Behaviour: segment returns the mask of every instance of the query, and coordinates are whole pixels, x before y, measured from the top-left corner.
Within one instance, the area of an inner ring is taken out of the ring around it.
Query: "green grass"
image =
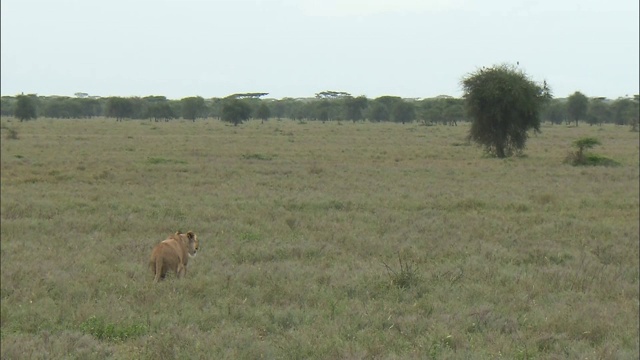
[[[84,333],[91,335],[101,340],[122,341],[133,337],[137,337],[145,334],[147,327],[141,324],[126,325],[107,323],[103,318],[99,318],[92,316],[80,324],[80,330]]]
[[[285,358],[546,359],[638,359],[639,255],[639,152],[637,135],[624,127],[543,127],[542,133],[530,138],[524,156],[502,160],[484,157],[481,148],[466,145],[467,124],[455,127],[388,124],[276,121],[254,121],[235,127],[216,121],[153,123],[137,121],[39,119],[23,123],[2,118],[2,129],[13,128],[20,137],[1,140],[1,350],[3,359]],[[201,249],[181,281],[172,276],[154,286],[147,262],[154,245],[176,230],[197,232]],[[563,162],[572,139],[596,135],[603,141],[597,152],[620,163],[617,167],[575,167]]]
[[[574,153],[570,153],[565,161],[575,166],[620,166],[620,163],[612,159],[597,154],[591,153],[587,153],[579,155]]]

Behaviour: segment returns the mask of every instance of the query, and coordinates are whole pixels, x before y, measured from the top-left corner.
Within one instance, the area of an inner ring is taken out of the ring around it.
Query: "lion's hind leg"
[[[177,268],[176,272],[177,278],[182,278],[185,276],[186,272],[186,266],[183,265],[185,264],[180,263]]]
[[[165,273],[163,268],[163,264],[162,257],[160,257],[155,260],[154,279],[154,283],[156,283],[160,280],[163,280],[165,277]]]

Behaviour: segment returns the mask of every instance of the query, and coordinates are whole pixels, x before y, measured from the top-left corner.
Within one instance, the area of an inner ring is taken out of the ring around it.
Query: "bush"
[[[598,165],[605,166],[618,166],[622,165],[618,162],[614,160],[600,155],[594,154],[587,154],[585,157],[585,164],[583,165],[590,165],[594,166]]]
[[[578,148],[576,152],[570,152],[565,159],[565,162],[575,166],[594,166],[598,165],[605,166],[617,166],[621,164],[609,158],[595,154],[585,153],[585,149],[590,149],[602,143],[597,138],[591,137],[584,137],[573,142],[573,145]]]

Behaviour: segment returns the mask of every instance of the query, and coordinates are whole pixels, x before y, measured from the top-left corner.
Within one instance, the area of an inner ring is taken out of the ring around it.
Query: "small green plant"
[[[587,154],[586,157],[586,161],[587,165],[591,165],[596,166],[596,165],[607,166],[620,166],[620,163],[614,160],[600,155],[594,154]]]
[[[245,241],[249,241],[249,242],[253,241],[257,241],[261,239],[261,237],[259,233],[253,232],[249,232],[249,231],[241,234],[240,238]]]
[[[574,147],[575,145],[578,149],[577,153],[576,153],[579,158],[584,158],[584,150],[586,149],[590,149],[598,145],[601,145],[601,143],[597,138],[591,137],[584,137],[586,138],[579,139],[575,141],[574,142]]]
[[[405,261],[403,262],[402,256],[398,253],[399,267],[400,267],[398,271],[396,271],[383,261],[385,267],[393,285],[400,289],[407,289],[416,285],[417,285],[420,279],[417,269],[413,263]]]
[[[590,149],[602,143],[597,138],[591,137],[584,137],[573,142],[574,147],[576,147],[577,151],[569,153],[565,161],[575,166],[583,165],[589,165],[594,166],[598,165],[607,166],[618,166],[620,164],[614,160],[595,154],[585,153],[585,150]]]
[[[124,325],[109,323],[105,322],[105,320],[99,317],[91,316],[80,325],[80,328],[84,333],[89,334],[101,340],[118,341],[122,341],[131,338],[140,336],[146,334],[146,327],[140,324]]]

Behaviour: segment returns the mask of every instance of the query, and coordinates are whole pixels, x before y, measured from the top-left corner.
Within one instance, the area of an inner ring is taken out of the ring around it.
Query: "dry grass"
[[[17,131],[19,138],[1,141],[1,350],[3,359],[74,358],[80,359],[223,358],[291,358],[612,359],[638,358],[639,256],[639,136],[624,127],[543,127],[543,133],[530,139],[524,157],[502,160],[485,158],[479,148],[465,144],[466,127],[273,121],[231,127],[217,121],[154,123],[133,121],[121,123],[103,119],[78,121],[41,119],[23,123],[2,119],[2,126]],[[146,261],[154,244],[177,230],[197,232],[201,248],[183,281],[172,277],[154,287]],[[573,140],[592,135],[603,141],[597,152],[621,163],[621,167],[579,167],[562,164]],[[397,286],[386,265],[399,272],[398,258],[411,266],[412,286]]]

